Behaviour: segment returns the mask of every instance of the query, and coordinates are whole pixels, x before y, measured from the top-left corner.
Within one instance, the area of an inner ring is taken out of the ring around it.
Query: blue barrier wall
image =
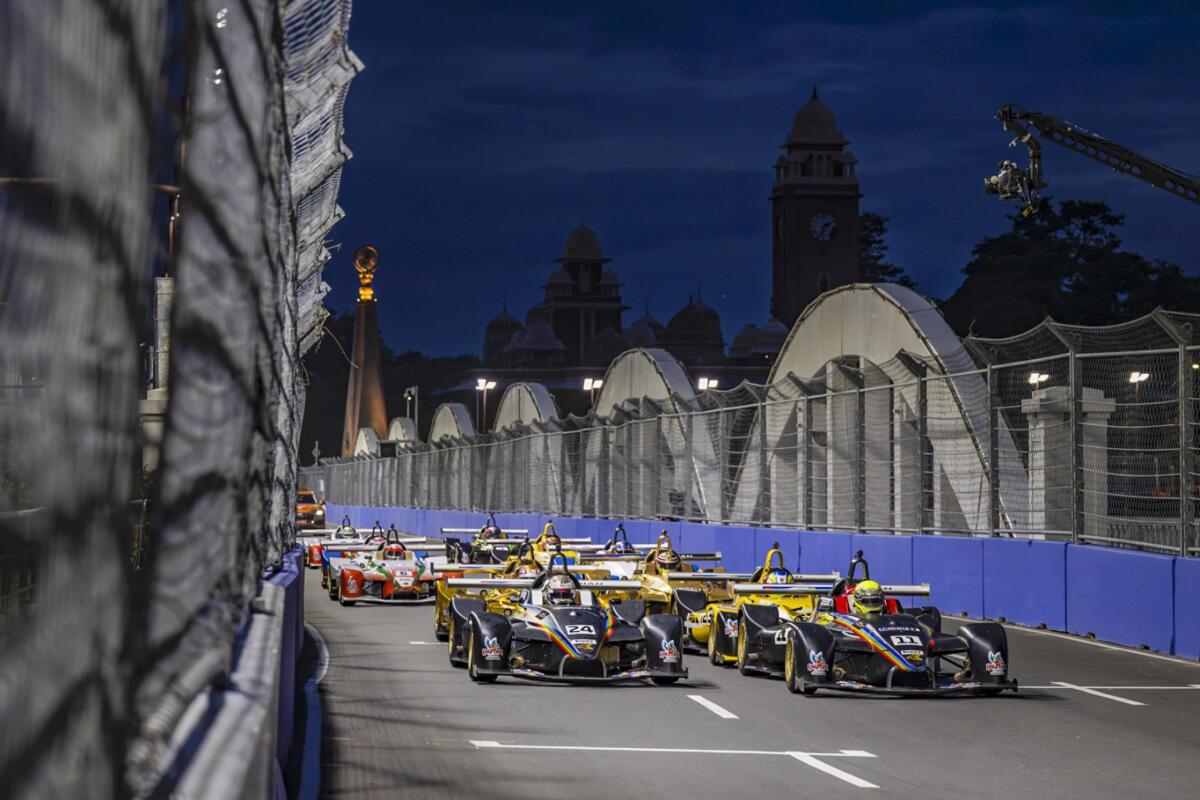
[[[1092,546],[1069,546],[1066,553],[1067,631],[1082,635],[1093,634],[1097,638],[1171,653],[1174,636],[1174,558]]]
[[[875,579],[889,583],[930,583],[930,602],[947,613],[1007,621],[1084,635],[1131,646],[1143,646],[1196,659],[1200,654],[1200,559],[1154,555],[1131,551],[1036,540],[929,536],[894,536],[745,527],[653,520],[622,521],[632,543],[652,543],[665,528],[680,551],[721,551],[725,569],[741,572],[757,568],[772,545],[778,542],[790,570],[811,573],[846,572],[854,551],[863,550]],[[335,523],[347,514],[355,526],[391,525],[412,534],[436,536],[440,527],[481,527],[485,514],[444,510],[345,506],[330,503],[326,517]],[[596,542],[607,541],[618,521],[525,514],[496,514],[498,524],[504,529],[528,528],[532,537],[539,534],[546,519],[554,519],[560,535],[587,537]]]

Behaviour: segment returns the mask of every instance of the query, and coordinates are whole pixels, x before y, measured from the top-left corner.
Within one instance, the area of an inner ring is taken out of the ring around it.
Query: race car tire
[[[473,682],[480,683],[493,683],[497,678],[496,674],[479,673],[476,661],[476,636],[475,627],[471,626],[469,634],[467,649],[467,666],[468,676]]]
[[[739,612],[738,627],[738,636],[736,648],[738,670],[742,675],[746,675],[750,674],[749,666],[748,637],[747,633],[748,629],[743,613]]]
[[[449,663],[453,667],[459,667],[462,665],[454,659],[455,652],[454,621],[453,615],[451,615],[448,622],[447,633]]]
[[[438,628],[435,628],[435,639],[440,642],[445,642],[449,640],[449,632],[446,630]]]
[[[651,679],[655,685],[666,686],[675,684],[679,680],[681,676],[652,676]]]
[[[716,631],[719,620],[716,614],[714,614],[712,624],[710,624],[707,646],[708,659],[711,664],[715,666],[724,666],[724,661],[717,648],[717,636]]]

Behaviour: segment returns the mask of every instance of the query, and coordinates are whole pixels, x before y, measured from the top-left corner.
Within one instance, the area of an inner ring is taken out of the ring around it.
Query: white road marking
[[[1065,682],[1053,681],[1055,685],[1099,697],[1134,706],[1143,706],[1146,704],[1143,703],[1103,692],[1098,690]]]
[[[860,750],[841,750],[836,752],[812,753],[792,751],[736,750],[610,746],[536,745],[505,744],[492,740],[471,740],[471,744],[478,749],[506,749],[611,752],[728,755],[742,755],[787,756],[859,788],[879,788],[878,786],[819,760],[827,758],[876,758],[874,754]]]
[[[307,622],[303,624],[305,628],[313,638],[318,648],[318,666],[315,681],[318,685],[323,679],[327,671],[329,662],[329,651],[324,639],[316,628]]]
[[[796,752],[791,752],[787,754],[805,764],[859,788],[871,789],[878,788],[878,786],[820,760],[812,754]],[[872,755],[863,751],[842,751],[841,756],[873,757]]]
[[[1001,623],[1006,627],[1014,631],[1052,637],[1109,650],[1167,661],[1175,664],[1193,666],[1200,666],[1200,662],[1190,661],[1180,657],[1146,651],[1125,646],[1101,642],[1067,633],[1030,627],[1009,623]],[[969,622],[982,621],[995,621],[969,617],[947,616],[951,620],[965,620]]]
[[[686,696],[723,719],[738,719],[738,716],[734,714],[717,704],[700,695],[692,694]]]
[[[1150,690],[1156,691],[1167,690],[1193,690],[1200,689],[1200,684],[1190,684],[1188,685],[1170,685],[1166,686],[1140,685],[1105,686],[1101,685],[1074,686],[1070,688],[1117,691]],[[1051,685],[1029,685],[1021,684],[1020,689],[1054,690],[1063,688],[1063,684]]]
[[[420,641],[409,641],[408,644],[411,645],[428,645],[439,644],[434,642]]]

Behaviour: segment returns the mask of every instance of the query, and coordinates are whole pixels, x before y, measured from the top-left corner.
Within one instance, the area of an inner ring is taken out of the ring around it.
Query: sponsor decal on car
[[[990,675],[1001,676],[1005,674],[1006,670],[1006,663],[1001,653],[994,651],[989,651],[987,664],[985,664],[985,669]]]
[[[828,665],[823,653],[814,650],[810,650],[808,656],[808,662],[805,668],[809,674],[815,677],[824,677],[828,671]]]
[[[486,660],[493,661],[501,659],[503,654],[502,648],[499,646],[497,637],[485,637],[481,651],[481,656]]]
[[[357,582],[353,576],[347,576],[346,583],[346,590],[349,592],[358,592],[358,587]]]
[[[722,617],[724,634],[727,638],[736,639],[738,635],[738,626],[739,624],[737,618]]]
[[[674,639],[663,641],[659,653],[659,660],[664,663],[677,663],[680,658],[680,652],[676,644]]]
[[[914,650],[907,649],[901,650],[901,654],[910,662],[914,664],[921,664],[924,660],[924,652],[921,650]]]

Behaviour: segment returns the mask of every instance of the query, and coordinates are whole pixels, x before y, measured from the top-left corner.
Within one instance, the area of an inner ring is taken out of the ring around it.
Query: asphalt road
[[[781,680],[740,676],[735,669],[712,667],[702,656],[686,657],[691,679],[675,686],[566,686],[505,680],[478,686],[447,662],[446,647],[433,639],[432,607],[340,606],[327,600],[315,571],[306,572],[306,620],[323,637],[329,659],[319,688],[323,711],[321,796],[411,798],[610,798],[630,796],[705,798],[821,798],[850,796],[992,798],[1179,798],[1196,796],[1200,741],[1200,665],[1054,635],[1010,628],[1010,668],[1024,688],[998,698],[895,699],[823,693],[809,699],[788,694]]]

